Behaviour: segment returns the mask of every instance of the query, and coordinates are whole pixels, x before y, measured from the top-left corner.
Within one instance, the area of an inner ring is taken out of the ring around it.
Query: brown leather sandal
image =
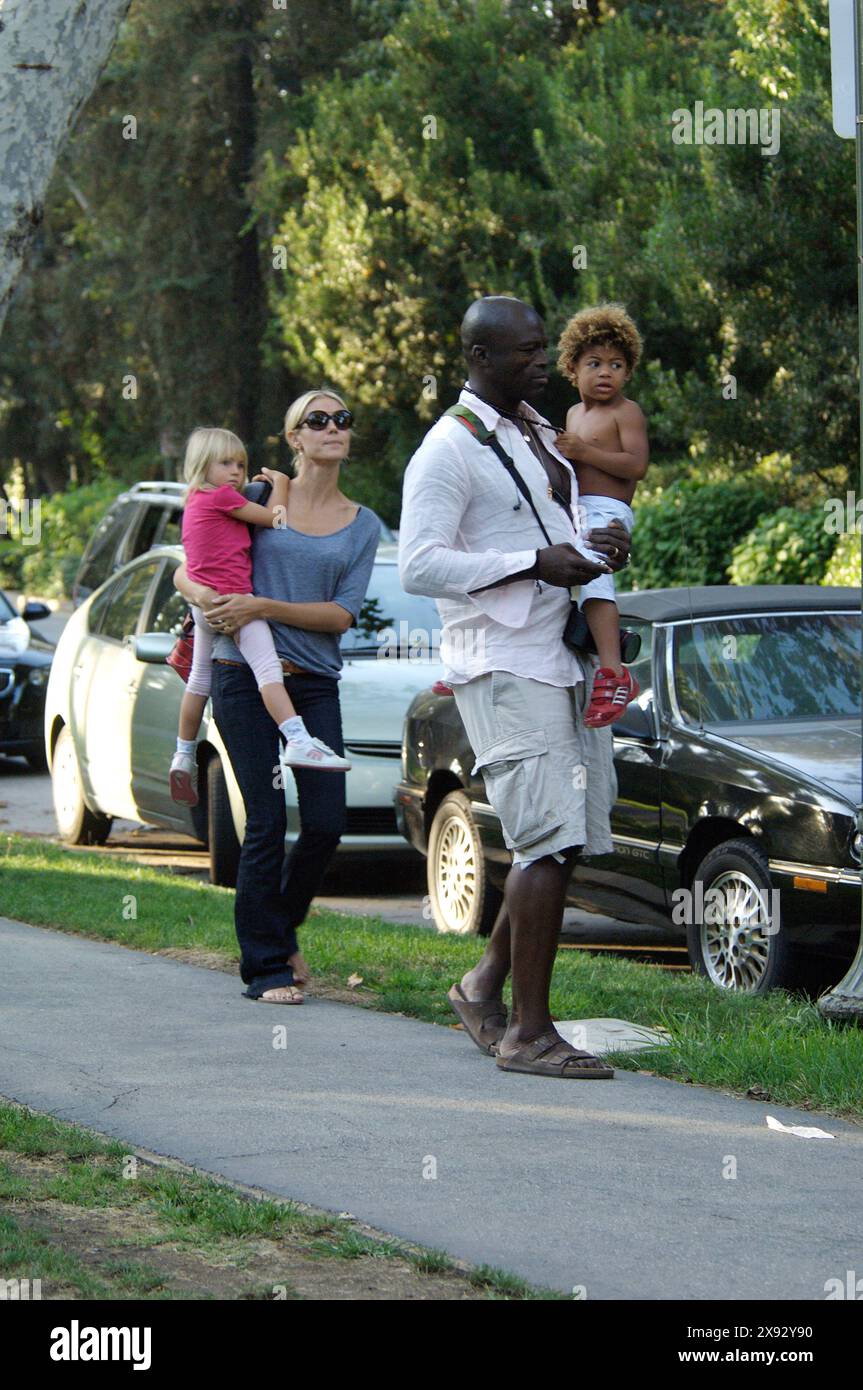
[[[497,1055],[497,1065],[501,1070],[570,1079],[614,1079],[614,1070],[590,1053],[575,1049],[554,1030],[531,1041],[508,1056]]]
[[[507,1021],[507,1008],[500,1000],[470,1001],[464,995],[460,983],[455,983],[447,994],[450,1004],[472,1041],[487,1055],[495,1056],[497,1052],[497,1043],[506,1031]]]

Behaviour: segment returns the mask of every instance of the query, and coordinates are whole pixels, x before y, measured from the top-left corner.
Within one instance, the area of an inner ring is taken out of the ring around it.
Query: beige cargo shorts
[[[553,686],[531,678],[495,671],[454,686],[454,697],[476,759],[473,772],[481,771],[490,803],[501,822],[505,843],[513,852],[514,863],[526,864],[577,845],[588,855],[611,853],[610,813],[617,795],[611,728],[584,729],[582,719],[593,677],[570,687]]]

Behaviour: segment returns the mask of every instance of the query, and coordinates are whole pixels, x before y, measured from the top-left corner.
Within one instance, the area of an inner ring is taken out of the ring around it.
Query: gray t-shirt
[[[337,602],[357,619],[369,584],[381,530],[376,513],[361,505],[355,520],[331,535],[311,536],[288,527],[254,527],[252,550],[252,593],[291,603]],[[277,654],[314,673],[338,678],[342,664],[339,633],[311,631],[270,622]],[[217,636],[212,653],[216,659],[243,661],[240,651],[228,636]],[[258,501],[264,490],[264,484],[250,484],[243,492],[249,501]]]

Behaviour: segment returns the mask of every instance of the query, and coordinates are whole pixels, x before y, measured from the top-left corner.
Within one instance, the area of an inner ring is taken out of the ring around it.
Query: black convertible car
[[[50,616],[50,609],[42,603],[30,601],[20,616],[5,593],[0,589],[0,752],[25,756],[30,766],[39,771],[48,770],[44,744],[44,710],[48,678],[55,645],[30,631],[30,624]]]
[[[618,796],[612,819],[614,853],[580,861],[569,884],[569,904],[630,922],[652,925],[669,942],[687,941],[692,966],[723,988],[759,992],[793,982],[798,963],[814,953],[838,980],[857,948],[861,916],[861,835],[856,816],[861,799],[861,590],[809,586],[719,587],[647,591],[618,596],[622,620],[642,637],[641,655],[633,666],[642,694],[613,727]],[[452,698],[436,689],[416,696],[406,716],[402,777],[394,798],[400,830],[427,857],[430,898],[436,924],[443,931],[487,933],[495,920],[510,859]]]

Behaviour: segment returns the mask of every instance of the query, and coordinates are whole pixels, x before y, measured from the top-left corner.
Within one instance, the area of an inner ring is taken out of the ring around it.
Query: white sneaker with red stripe
[[[605,726],[620,718],[629,703],[635,699],[640,692],[638,683],[628,670],[624,667],[622,677],[610,668],[599,668],[595,677],[590,704],[585,712],[583,721],[585,726],[593,728]]]
[[[281,748],[280,763],[283,769],[290,768],[311,768],[321,770],[344,771],[350,770],[351,763],[336,753],[320,739],[310,737],[302,741],[289,742]]]

